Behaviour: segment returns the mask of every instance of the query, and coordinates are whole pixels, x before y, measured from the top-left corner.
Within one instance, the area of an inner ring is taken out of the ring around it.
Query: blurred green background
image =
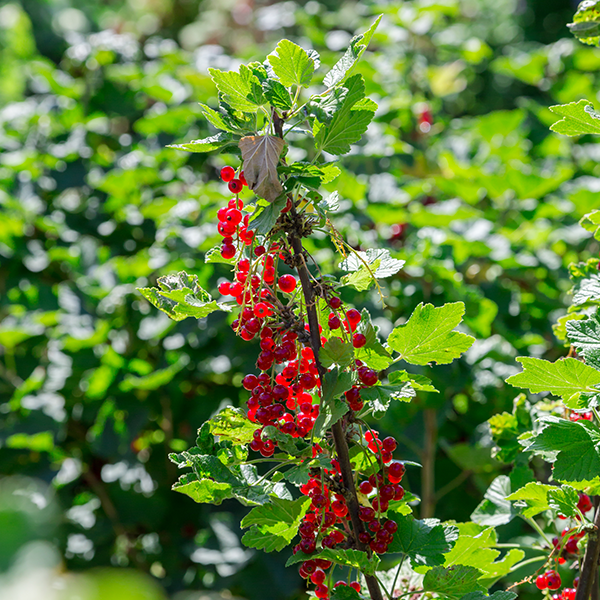
[[[370,292],[344,298],[371,311],[384,334],[420,302],[466,302],[465,328],[479,340],[463,359],[450,366],[422,369],[444,393],[423,394],[409,405],[396,405],[377,426],[401,441],[396,457],[419,461],[424,469],[410,468],[406,486],[423,499],[415,514],[466,521],[492,479],[506,468],[492,456],[487,417],[511,407],[515,391],[502,381],[517,370],[514,357],[523,354],[554,359],[565,353],[551,326],[566,311],[567,263],[599,253],[599,247],[576,222],[600,203],[600,146],[590,137],[575,141],[549,133],[550,105],[597,97],[600,52],[570,39],[567,27],[576,5],[565,0],[425,0],[380,2],[211,0],[25,0],[0,3],[0,481],[0,596],[20,600],[78,598],[207,600],[300,598],[305,594],[295,569],[284,569],[287,553],[264,555],[241,546],[239,520],[247,510],[230,501],[218,507],[197,504],[169,490],[178,475],[166,454],[192,446],[198,426],[224,404],[243,405],[242,375],[253,370],[257,347],[235,339],[223,314],[175,323],[145,303],[134,288],[154,284],[158,276],[182,269],[198,274],[201,284],[215,294],[217,282],[228,274],[225,265],[203,263],[204,253],[217,243],[216,212],[229,196],[217,173],[228,157],[191,155],[165,148],[168,143],[204,137],[212,132],[199,117],[198,102],[215,103],[216,90],[207,75],[207,68],[235,69],[241,61],[262,60],[283,36],[319,51],[326,66],[333,64],[352,36],[381,12],[385,15],[359,70],[366,76],[369,93],[379,104],[376,120],[358,148],[340,162],[344,174],[334,183],[344,199],[336,224],[355,247],[388,247],[408,264],[388,282],[386,310]],[[337,260],[327,240],[314,240],[314,249],[326,270],[333,271]],[[515,522],[499,530],[504,541],[522,533]]]

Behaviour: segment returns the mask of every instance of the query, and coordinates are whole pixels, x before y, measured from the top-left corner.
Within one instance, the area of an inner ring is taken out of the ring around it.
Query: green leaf
[[[572,33],[583,43],[590,45],[598,46],[600,42],[600,8],[597,1],[588,1],[580,3],[573,19],[573,23],[567,25]]]
[[[339,193],[336,191],[329,196],[325,199],[318,203],[318,207],[321,211],[326,212],[337,212],[340,207],[340,200]]]
[[[582,227],[588,231],[593,233],[594,237],[597,241],[600,241],[600,210],[596,210],[585,215],[581,218],[579,222]]]
[[[424,305],[420,303],[415,309],[407,323],[399,326],[393,330],[388,339],[388,344],[391,349],[399,352],[403,360],[411,364],[424,365],[430,362],[436,362],[440,364],[448,364],[470,348],[475,339],[464,333],[452,331],[461,321],[465,308],[462,302],[448,303],[436,308],[429,304]]]
[[[506,500],[516,501],[518,506],[527,507],[521,510],[524,517],[529,518],[547,510],[552,509],[567,517],[574,517],[577,513],[576,508],[579,496],[575,489],[567,485],[560,487],[542,484],[538,482],[530,482],[525,486],[508,496]]]
[[[341,172],[339,167],[332,163],[323,163],[319,165],[315,165],[305,162],[297,162],[291,165],[278,167],[278,172],[292,177],[301,179],[306,176],[312,178],[318,178],[321,184],[325,184],[329,183],[337,178]]]
[[[493,548],[497,542],[496,531],[491,527],[486,527],[471,523],[458,524],[459,536],[452,550],[447,555],[443,567],[449,567],[458,564],[478,568],[483,574],[479,581],[487,587],[491,586],[495,581],[509,573],[512,566],[522,559],[524,555],[523,551],[514,549],[509,552],[500,560],[496,560],[502,552]]]
[[[287,39],[282,39],[275,49],[275,54],[268,55],[267,59],[283,86],[289,87],[293,85],[297,85],[305,87],[309,87],[315,68],[314,61],[305,50]]]
[[[454,526],[443,525],[436,519],[430,519],[418,520],[411,516],[401,516],[397,521],[398,529],[391,543],[388,547],[388,551],[393,553],[398,552],[402,553],[410,558],[413,568],[420,566],[431,566],[442,565],[445,559],[444,555],[450,551],[458,538],[458,529]]]
[[[596,369],[600,369],[600,322],[596,316],[592,316],[584,320],[571,320],[566,322],[566,332],[569,340],[577,349],[588,365]]]
[[[514,600],[517,596],[517,594],[512,592],[506,591],[497,591],[490,596],[480,591],[476,591],[465,595],[459,600]]]
[[[277,442],[279,448],[283,451],[293,456],[298,456],[306,453],[306,450],[310,447],[307,441],[301,438],[295,438],[288,434],[281,432],[276,427],[268,425],[263,429],[263,439],[270,439]]]
[[[328,368],[334,365],[337,365],[343,368],[349,366],[354,360],[354,347],[349,343],[344,342],[340,337],[333,337],[328,340],[325,343],[319,351],[319,358],[324,367]]]
[[[197,276],[188,274],[182,271],[175,275],[170,275],[158,278],[159,288],[136,288],[154,306],[164,312],[173,320],[179,321],[189,317],[202,318],[218,310],[228,312],[232,309],[227,305],[212,300],[210,295],[199,286]]]
[[[593,109],[592,103],[586,100],[581,100],[564,105],[549,106],[549,110],[563,118],[556,122],[550,128],[553,132],[569,136],[575,136],[587,134],[600,134],[600,114]]]
[[[181,468],[187,467],[192,468],[193,474],[184,474],[172,488],[176,491],[187,494],[197,502],[203,502],[219,504],[226,498],[234,498],[244,505],[253,506],[266,503],[272,494],[285,499],[291,499],[290,494],[282,483],[274,483],[259,476],[255,466],[247,464],[235,465],[226,465],[216,456],[199,454],[192,450],[175,455],[172,459]]]
[[[255,113],[263,103],[262,91],[259,79],[254,74],[252,70],[241,64],[239,72],[231,71],[224,72],[213,68],[209,68],[209,72],[223,99],[231,108],[245,112]]]
[[[417,394],[408,381],[399,385],[387,385],[383,384],[367,387],[361,389],[361,398],[369,403],[373,411],[373,417],[379,419],[384,416],[392,400],[406,402],[410,402]]]
[[[281,213],[281,211],[285,206],[287,201],[285,196],[282,196],[270,204],[264,201],[264,203],[259,202],[249,221],[248,229],[256,231],[257,234],[262,235],[267,235],[271,230],[277,221]]]
[[[549,462],[553,462],[553,478],[559,482],[568,484],[580,490],[589,485],[596,484],[600,481],[600,431],[596,425],[586,420],[574,422],[549,415],[543,420],[544,426],[540,433],[536,435],[526,449],[537,454],[542,454]]]
[[[380,561],[377,555],[369,557],[366,552],[357,550],[325,549],[316,554],[310,555],[298,552],[290,557],[286,563],[286,567],[311,559],[319,558],[325,560],[329,560],[339,565],[357,569],[362,573],[368,575],[373,575],[377,569]]]
[[[263,549],[268,552],[279,551],[288,546],[297,533],[300,522],[306,513],[311,503],[310,498],[302,497],[296,500],[289,500],[273,497],[268,503],[255,507],[241,522],[241,528],[252,526],[251,530],[244,535],[242,539],[243,543],[248,546]]]
[[[586,407],[580,401],[582,394],[594,394],[600,391],[593,386],[600,385],[600,372],[580,361],[573,358],[559,359],[555,363],[532,357],[521,357],[516,360],[523,365],[524,371],[508,378],[506,382],[516,387],[529,389],[532,393],[549,392],[554,395],[562,397],[566,406],[576,409]]]
[[[518,439],[522,434],[532,429],[532,422],[530,412],[530,406],[524,394],[519,394],[513,403],[513,413],[504,412],[494,415],[488,420],[492,437],[496,445],[492,455],[505,463],[510,463],[514,461],[519,453],[522,449]]]
[[[408,373],[404,370],[398,370],[389,374],[388,378],[390,383],[397,384],[401,382],[409,382],[410,384],[415,390],[420,391],[439,393],[439,392],[432,384],[431,380],[423,375]]]
[[[369,249],[366,251],[359,251],[351,254],[337,266],[341,269],[350,272],[357,276],[362,280],[366,277],[371,282],[373,277],[379,279],[391,276],[399,271],[405,263],[405,261],[392,258],[388,249]],[[352,285],[347,281],[351,281],[350,276],[345,276],[341,279],[344,285]]]
[[[485,591],[485,587],[477,580],[483,575],[481,571],[473,567],[461,565],[454,565],[446,568],[442,567],[435,567],[426,573],[423,582],[423,589],[428,592],[432,592],[438,594],[442,597],[454,599],[458,599],[465,594],[478,591]]]
[[[326,75],[323,82],[326,87],[330,88],[335,86],[344,81],[351,73],[356,63],[361,57],[367,48],[374,33],[383,15],[379,15],[367,31],[352,38],[348,48],[342,57]]]
[[[200,103],[200,106],[204,117],[215,127],[220,130],[232,133],[236,133],[236,128],[233,127],[230,118],[226,116],[220,112],[216,111],[204,104]]]
[[[325,125],[315,121],[313,128],[313,132],[317,149],[336,155],[344,154],[350,151],[350,145],[360,140],[374,116],[373,111],[366,109],[354,110],[354,105],[364,98],[365,92],[364,80],[361,75],[355,75],[346,82],[348,91],[343,102],[333,116],[330,123]]]
[[[271,105],[278,109],[285,111],[292,109],[292,100],[288,90],[280,82],[273,79],[267,79],[263,84],[263,90],[265,97]]]
[[[364,598],[358,592],[348,585],[340,585],[332,590],[330,596],[331,600],[361,600]]]
[[[379,340],[377,333],[378,330],[373,326],[369,312],[365,309],[363,309],[360,322],[357,327],[356,332],[364,335],[366,339],[365,345],[361,348],[355,350],[355,357],[371,368],[380,371],[385,369],[392,364],[393,360],[389,352],[383,346]],[[392,374],[389,381],[395,383],[400,380],[392,380]],[[394,374],[393,377],[398,377]]]
[[[322,438],[325,432],[348,411],[348,406],[345,401],[341,400],[340,396],[352,387],[352,378],[350,373],[346,372],[339,372],[338,367],[324,374],[323,389],[319,413],[314,425],[313,430],[315,437]]]
[[[484,495],[484,499],[478,506],[472,514],[471,519],[477,524],[494,527],[505,524],[511,521],[518,513],[511,503],[505,498],[511,494],[511,482],[510,477],[502,475],[495,478]]]
[[[569,264],[569,273],[570,277],[573,282],[573,287],[571,291],[573,295],[572,304],[578,307],[584,307],[589,304],[594,305],[600,304],[600,275],[598,271],[600,270],[600,259],[590,258],[587,262],[573,263]]]
[[[233,145],[237,143],[237,138],[234,138],[230,133],[220,132],[215,135],[199,140],[195,140],[181,144],[168,145],[169,148],[177,149],[197,153],[204,153],[211,152],[215,150],[219,150],[229,145]]]
[[[257,428],[256,424],[251,422],[247,417],[242,409],[236,408],[229,406],[208,421],[211,433],[215,436],[219,436],[221,441],[228,440],[240,444],[249,444],[253,439],[253,433]]]

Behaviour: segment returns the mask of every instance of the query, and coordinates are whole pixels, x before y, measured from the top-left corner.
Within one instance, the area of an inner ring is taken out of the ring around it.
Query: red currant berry
[[[222,181],[226,182],[230,182],[235,176],[235,170],[230,166],[225,166],[221,169],[220,174]]]
[[[328,598],[329,594],[329,590],[327,586],[323,585],[317,585],[315,589],[315,594],[317,598],[323,599]]]
[[[226,282],[219,283],[218,289],[220,294],[224,296],[232,295],[230,293],[230,282]]]
[[[535,583],[537,588],[540,590],[544,590],[548,588],[548,584],[547,579],[545,575],[541,574],[542,575],[537,576]]]
[[[243,388],[249,391],[250,391],[257,387],[258,383],[258,379],[255,375],[251,374],[248,374],[243,378],[242,382]]]
[[[236,248],[232,245],[223,245],[221,248],[221,255],[223,259],[229,260],[233,258],[235,256],[236,252]]]
[[[330,298],[328,303],[331,308],[334,309],[338,309],[340,308],[342,303],[340,298],[334,296]]]
[[[385,451],[392,452],[396,449],[397,445],[396,441],[393,437],[389,436],[383,440],[383,448]]]
[[[580,494],[579,499],[577,504],[577,508],[583,513],[585,513],[592,509],[593,505],[588,495],[586,494]]]
[[[255,256],[259,257],[265,254],[266,250],[264,246],[262,245],[258,245],[254,250],[254,252]]]
[[[548,589],[552,590],[556,590],[560,587],[562,582],[559,574],[554,570],[548,570],[545,574]]]
[[[330,329],[338,329],[341,325],[341,320],[333,313],[332,312],[329,316],[328,321],[328,325]]]
[[[350,585],[357,593],[360,593],[361,589],[361,587],[359,583],[357,582],[351,582]]]
[[[325,581],[326,577],[325,573],[322,569],[318,568],[317,568],[312,574],[310,578],[312,583],[316,585],[320,585],[321,584]]]
[[[282,275],[278,281],[278,285],[280,289],[283,293],[292,293],[296,287],[297,283],[293,275]]]
[[[239,179],[243,186],[248,186],[247,181],[244,174],[244,171],[241,171],[239,175]]]
[[[360,333],[355,333],[353,337],[353,344],[354,348],[361,348],[365,346],[367,342],[366,336]]]
[[[373,490],[373,487],[369,481],[363,481],[359,486],[359,490],[362,494],[366,495],[370,494]]]
[[[239,194],[242,190],[243,189],[243,185],[239,179],[231,179],[233,180],[229,181],[228,186],[229,191],[235,194]]]

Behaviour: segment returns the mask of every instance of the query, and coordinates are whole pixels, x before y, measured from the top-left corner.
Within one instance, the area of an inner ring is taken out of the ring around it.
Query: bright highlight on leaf
[[[564,105],[557,105],[549,107],[552,112],[562,117],[559,121],[556,122],[549,128],[557,133],[569,136],[575,136],[587,134],[600,134],[600,114],[593,109],[592,103],[586,100],[580,100]]]
[[[474,337],[452,330],[461,322],[465,309],[463,302],[455,302],[437,308],[430,304],[418,304],[407,323],[396,327],[389,336],[387,342],[389,347],[400,354],[401,358],[410,364],[423,365],[432,362],[440,364],[448,364],[471,347],[474,341]]]
[[[575,409],[588,407],[590,399],[584,395],[597,395],[600,391],[596,386],[600,385],[600,372],[580,361],[573,358],[560,359],[554,363],[533,357],[521,357],[516,360],[523,365],[524,371],[508,378],[506,382],[516,387],[529,389],[532,393],[549,392],[554,395],[562,397],[567,407]]]
[[[159,288],[136,288],[142,295],[157,308],[164,312],[175,321],[179,321],[189,317],[202,318],[218,310],[229,312],[231,310],[229,306],[212,300],[210,295],[199,286],[197,276],[188,274],[180,271],[177,275],[169,275],[158,279]]]

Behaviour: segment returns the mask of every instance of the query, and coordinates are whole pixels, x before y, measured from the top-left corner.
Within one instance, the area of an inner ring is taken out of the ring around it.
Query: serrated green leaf
[[[506,591],[497,591],[490,596],[482,592],[478,591],[464,595],[460,600],[514,600],[517,596],[517,594],[512,592]]]
[[[505,498],[511,494],[511,481],[508,476],[502,475],[495,478],[484,495],[484,500],[480,503],[471,516],[471,520],[477,524],[494,527],[505,524],[511,521],[518,513],[511,503]]]
[[[231,71],[224,72],[213,68],[209,68],[209,72],[223,99],[231,108],[245,112],[256,112],[264,101],[260,82],[252,70],[241,64],[239,72]]]
[[[420,304],[416,307],[407,323],[396,327],[390,335],[387,342],[390,348],[400,353],[402,359],[411,364],[424,365],[430,362],[436,362],[440,364],[447,364],[457,358],[473,344],[475,338],[463,333],[452,331],[461,321],[465,308],[462,302],[446,304],[437,308],[430,304]]]
[[[323,82],[326,87],[330,88],[336,86],[350,76],[356,63],[361,57],[367,48],[376,29],[383,15],[379,15],[367,31],[352,38],[348,48],[342,57],[326,75]]]
[[[506,463],[512,463],[518,454],[522,449],[518,439],[520,435],[532,429],[532,422],[530,412],[530,406],[524,394],[519,394],[513,402],[513,413],[506,412],[494,415],[488,420],[492,437],[496,445],[493,452],[492,456]]]
[[[465,594],[477,591],[485,591],[485,587],[478,581],[482,574],[480,570],[473,567],[461,565],[455,565],[446,568],[442,567],[435,567],[426,573],[423,582],[423,590],[435,593],[442,597],[454,599],[458,599]]]
[[[398,272],[404,266],[405,261],[395,259],[390,256],[389,250],[385,249],[370,249],[365,252],[361,251],[351,254],[337,266],[342,269],[352,274],[342,277],[341,281],[343,285],[348,285],[353,287],[359,291],[364,291],[370,287],[374,278],[378,279],[388,277]]]
[[[259,204],[249,220],[248,229],[253,230],[260,235],[267,235],[271,230],[275,224],[287,202],[286,197],[283,196],[271,203]]]
[[[189,317],[202,318],[218,310],[228,312],[232,309],[227,305],[213,301],[208,293],[199,286],[197,276],[188,274],[182,271],[175,275],[164,276],[158,279],[159,288],[136,288],[154,306],[164,312],[175,321],[179,321]]]
[[[270,104],[276,108],[285,111],[292,109],[292,100],[288,91],[284,85],[278,81],[271,79],[267,79],[263,84],[263,90],[265,97]]]
[[[343,368],[349,366],[354,359],[354,348],[350,343],[344,342],[340,337],[332,337],[322,346],[319,352],[319,358],[323,366],[326,368],[336,365]]]
[[[277,169],[279,173],[288,175],[295,178],[299,177],[308,176],[312,178],[318,178],[321,184],[325,184],[329,183],[337,178],[341,172],[339,167],[332,163],[323,163],[319,165],[315,165],[305,162],[297,162],[288,166],[281,166]]]
[[[216,111],[204,104],[200,103],[200,106],[204,117],[216,128],[226,132],[235,133],[236,129],[232,127],[232,125],[229,118],[225,116],[220,112]]]
[[[313,129],[316,148],[320,151],[325,151],[331,154],[340,155],[349,152],[350,145],[359,141],[375,114],[370,110],[353,110],[354,105],[365,97],[365,88],[362,76],[356,75],[346,81],[347,93],[341,105],[334,114],[329,124],[320,124],[316,120]]]
[[[471,523],[458,524],[460,534],[452,550],[447,555],[443,567],[449,567],[457,564],[478,568],[483,574],[480,581],[485,587],[489,587],[498,579],[508,574],[512,566],[524,557],[524,552],[520,550],[511,551],[500,560],[496,560],[500,555],[500,551],[493,548],[497,542],[496,531],[491,527],[486,527]]]
[[[310,85],[315,68],[314,61],[303,48],[286,39],[280,41],[275,50],[275,54],[271,54],[267,58],[274,72],[278,77],[282,85],[288,87],[295,85],[306,87]]]
[[[596,240],[600,241],[600,210],[596,210],[585,215],[581,218],[579,222],[582,227],[593,234]]]
[[[300,522],[306,513],[310,505],[310,499],[305,497],[294,500],[288,500],[272,497],[268,503],[256,507],[241,521],[241,528],[252,527],[244,536],[241,541],[247,546],[265,550],[266,552],[279,551],[286,547],[297,534]]]
[[[592,316],[584,320],[568,320],[565,325],[567,335],[569,340],[577,349],[588,365],[596,369],[600,369],[600,322],[596,316]]]
[[[369,557],[366,552],[350,549],[346,550],[340,549],[326,549],[321,551],[317,554],[309,555],[299,552],[291,556],[286,563],[285,567],[307,560],[317,558],[325,560],[329,560],[339,565],[357,569],[362,573],[368,575],[374,574],[380,562],[379,557],[375,554]]]
[[[506,500],[516,501],[518,506],[521,504],[527,507],[521,511],[525,518],[530,518],[544,511],[551,509],[557,510],[560,514],[566,517],[573,517],[577,514],[576,507],[578,502],[579,496],[576,490],[569,486],[564,486],[560,487],[542,484],[538,482],[530,482],[525,486],[508,496]]]
[[[593,109],[592,103],[586,100],[581,100],[564,105],[549,106],[549,110],[563,118],[556,122],[549,128],[557,133],[569,136],[575,136],[587,134],[600,134],[600,114]]]
[[[440,393],[432,384],[431,380],[423,375],[408,373],[404,370],[398,370],[389,374],[388,378],[390,383],[397,384],[404,382],[409,382],[412,387],[417,391],[422,391]]]
[[[237,143],[237,139],[231,133],[225,132],[221,132],[212,136],[199,140],[194,140],[181,144],[175,144],[167,146],[170,148],[189,151],[189,152],[200,153],[213,152],[211,151],[220,150],[229,145],[234,145]]]
[[[410,558],[413,568],[420,566],[431,566],[442,565],[445,559],[444,555],[450,551],[458,538],[458,529],[454,526],[443,525],[436,519],[430,519],[418,520],[411,516],[404,516],[397,519],[398,528],[391,543],[388,547],[388,552],[401,552]]]
[[[241,409],[229,406],[221,411],[208,421],[211,433],[216,436],[219,436],[220,440],[229,440],[236,443],[243,444],[249,444],[253,439],[253,434],[257,427],[255,423],[252,423]]]
[[[362,600],[362,597],[358,592],[348,585],[341,585],[334,588],[331,592],[330,596],[331,600]]]
[[[361,314],[361,320],[357,326],[356,333],[360,333],[364,335],[366,339],[365,345],[361,348],[355,350],[355,357],[371,368],[380,371],[385,369],[392,364],[393,360],[389,352],[383,346],[378,338],[377,329],[373,326],[369,312],[364,308]],[[391,379],[397,375],[390,375],[390,383],[396,383],[400,380]]]
[[[308,483],[309,479],[309,472],[310,468],[309,461],[305,460],[301,465],[295,465],[289,469],[284,472],[284,478],[291,483],[298,486]]]
[[[574,22],[567,25],[572,33],[583,43],[590,45],[598,46],[600,41],[599,39],[600,33],[600,9],[598,2],[592,1],[580,2],[576,12],[573,18]]]
[[[572,486],[580,490],[589,485],[596,484],[600,481],[600,431],[596,425],[586,420],[574,422],[549,415],[543,420],[544,426],[540,433],[536,435],[525,450],[544,455],[547,460],[554,463],[552,475],[555,480]]]
[[[595,305],[600,304],[600,260],[595,258],[590,258],[587,262],[573,263],[569,265],[569,275],[574,284],[571,292],[573,296],[572,303],[574,306],[583,308],[588,305]]]
[[[576,409],[584,408],[586,404],[582,394],[594,394],[600,391],[593,386],[600,385],[600,372],[580,361],[573,358],[558,359],[555,363],[532,357],[521,357],[516,360],[523,365],[524,371],[508,378],[507,383],[516,387],[528,389],[533,393],[546,392],[562,397],[566,406]],[[584,400],[584,405],[579,401]]]
[[[172,490],[187,495],[198,503],[208,503],[216,505],[220,505],[222,501],[233,497],[232,486],[226,483],[217,482],[207,479],[198,480],[188,474],[181,477],[172,487]]]
[[[313,430],[314,435],[318,438],[322,438],[325,432],[348,411],[348,406],[345,401],[340,399],[341,395],[352,387],[352,381],[351,374],[347,372],[341,372],[336,368],[325,374],[323,384],[323,391],[319,413],[314,425]]]
[[[406,402],[410,402],[417,394],[408,381],[398,385],[390,384],[382,384],[366,387],[361,389],[361,398],[368,403],[372,409],[372,414],[375,419],[379,419],[384,416],[392,400]]]
[[[295,438],[288,434],[281,432],[276,427],[268,425],[263,429],[263,439],[270,439],[275,442],[276,441],[279,449],[293,456],[298,456],[304,454],[309,447],[307,441],[301,438]]]

